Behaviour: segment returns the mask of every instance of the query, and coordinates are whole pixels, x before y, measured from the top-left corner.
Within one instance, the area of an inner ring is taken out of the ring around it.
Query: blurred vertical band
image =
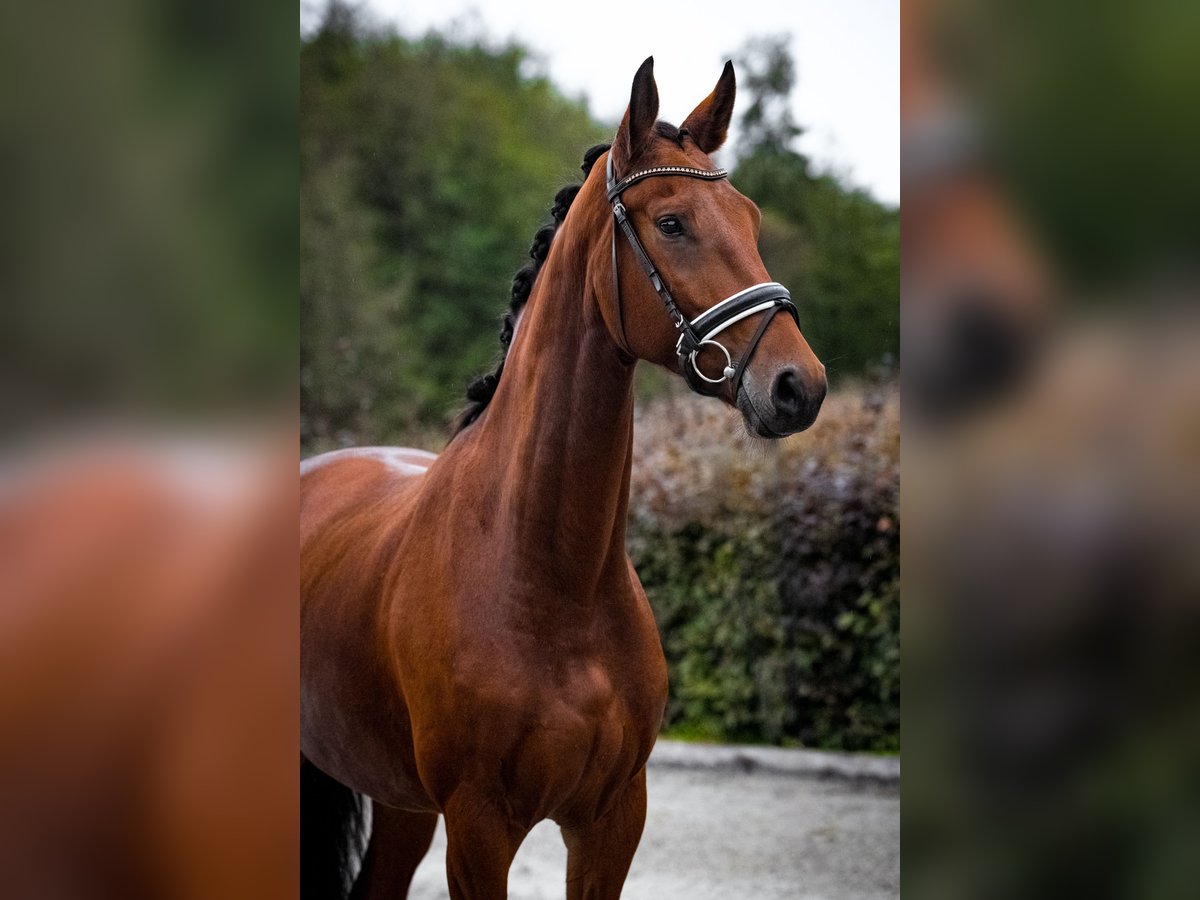
[[[902,384],[905,408],[903,466],[904,889],[914,898],[1189,897],[1200,879],[1200,692],[1200,572],[1195,534],[1200,521],[1200,315],[1200,219],[1200,120],[1193,111],[1200,74],[1200,8],[1188,4],[906,0],[903,7]]]
[[[201,4],[127,1],[114,4],[20,5],[7,9],[0,35],[0,114],[3,118],[3,150],[0,159],[0,297],[1,420],[7,436],[93,416],[109,422],[118,414],[156,420],[196,422],[241,413],[292,409],[297,349],[297,79],[295,9],[223,2]]]
[[[294,897],[298,891],[296,516],[295,511],[297,323],[297,38],[295,6],[276,3],[69,2],[5,5],[0,18],[0,894],[16,897]]]

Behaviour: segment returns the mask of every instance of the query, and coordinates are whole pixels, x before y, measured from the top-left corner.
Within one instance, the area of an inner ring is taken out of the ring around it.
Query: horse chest
[[[658,730],[665,698],[656,683],[637,683],[625,677],[623,672],[603,661],[593,659],[573,663],[555,677],[544,679],[542,689],[523,697],[519,707],[509,711],[516,726],[511,732],[513,739],[505,743],[501,765],[503,788],[510,796],[534,797],[538,801],[525,812],[531,818],[592,818],[598,816],[609,800],[640,770],[653,745]]]
[[[639,665],[637,652],[626,651],[633,660],[620,660],[612,654],[589,654],[565,658],[531,654],[470,655],[459,660],[452,692],[436,717],[417,716],[415,733],[424,779],[440,802],[466,783],[492,797],[495,804],[511,809],[514,819],[529,824],[547,818],[566,820],[594,818],[642,768],[657,735],[665,702],[666,683],[660,650]]]

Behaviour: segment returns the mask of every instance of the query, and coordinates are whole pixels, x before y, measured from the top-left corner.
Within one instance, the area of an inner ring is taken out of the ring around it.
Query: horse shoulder
[[[410,448],[378,447],[361,447],[333,451],[303,460],[300,465],[300,514],[302,543],[318,538],[328,522],[339,514],[378,508],[377,500],[406,493],[410,484],[421,479],[437,459],[437,455],[427,451]]]

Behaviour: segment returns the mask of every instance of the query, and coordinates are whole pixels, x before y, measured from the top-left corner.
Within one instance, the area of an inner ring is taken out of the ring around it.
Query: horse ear
[[[629,105],[617,132],[616,144],[620,151],[621,163],[628,165],[641,150],[658,116],[659,98],[656,84],[653,74],[653,59],[651,55],[642,63],[634,77]]]
[[[732,62],[727,60],[720,78],[712,93],[692,111],[682,125],[705,153],[712,153],[724,145],[733,110],[736,90],[736,81]]]

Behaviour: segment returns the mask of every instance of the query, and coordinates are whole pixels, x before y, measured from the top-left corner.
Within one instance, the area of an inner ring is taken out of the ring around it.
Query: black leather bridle
[[[623,232],[638,262],[661,299],[679,335],[676,351],[680,368],[689,386],[698,393],[711,395],[724,381],[732,379],[733,398],[736,398],[746,368],[765,331],[777,313],[786,309],[799,326],[798,312],[787,289],[779,283],[769,282],[752,285],[724,299],[689,322],[679,308],[639,239],[621,198],[622,193],[633,184],[646,178],[662,176],[683,176],[713,181],[728,177],[727,171],[719,168],[710,170],[674,165],[658,166],[636,171],[618,181],[614,177],[612,153],[610,149],[606,167],[607,197],[612,206],[615,219],[612,242],[612,255],[617,325],[627,352],[620,297],[616,237],[617,228]],[[736,365],[727,348],[715,339],[718,334],[735,323],[758,313],[766,313]],[[726,363],[720,378],[710,378],[696,366],[696,356],[705,345],[723,352]]]

